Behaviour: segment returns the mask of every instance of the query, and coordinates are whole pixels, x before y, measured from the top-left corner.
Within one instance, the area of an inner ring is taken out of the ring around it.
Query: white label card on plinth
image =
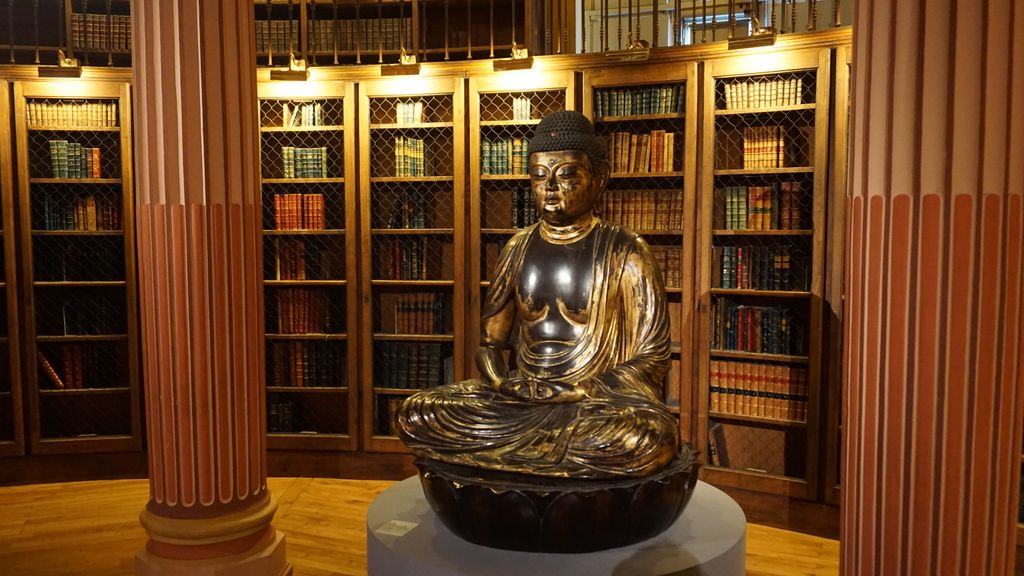
[[[396,520],[390,520],[381,526],[375,531],[379,534],[400,537],[404,535],[419,525],[418,523]]]

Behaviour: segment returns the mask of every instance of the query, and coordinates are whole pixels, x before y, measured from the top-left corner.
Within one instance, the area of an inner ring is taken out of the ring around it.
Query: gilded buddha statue
[[[528,146],[531,189],[541,220],[516,233],[503,249],[484,304],[480,346],[476,359],[482,377],[418,392],[405,402],[398,418],[400,438],[423,460],[526,475],[580,479],[642,478],[666,467],[680,451],[677,421],[662,402],[662,383],[669,363],[669,327],[662,276],[645,241],[629,229],[601,220],[594,211],[610,177],[605,145],[585,115],[563,110],[543,118]]]

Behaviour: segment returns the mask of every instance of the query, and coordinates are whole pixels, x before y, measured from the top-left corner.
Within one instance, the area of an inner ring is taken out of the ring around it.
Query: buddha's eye
[[[560,167],[557,173],[557,178],[564,180],[573,178],[577,175],[578,171],[576,166],[568,165],[566,166]]]
[[[532,171],[531,177],[536,180],[545,180],[548,176],[548,171],[545,167],[537,166]]]

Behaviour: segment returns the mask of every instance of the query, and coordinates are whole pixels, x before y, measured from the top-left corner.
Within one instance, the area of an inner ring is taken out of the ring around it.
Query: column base
[[[246,552],[227,556],[198,560],[188,560],[165,558],[154,554],[146,548],[136,554],[135,571],[136,576],[292,576],[293,568],[287,561],[285,555],[285,535],[275,529],[273,539],[267,539],[267,545],[259,545]]]

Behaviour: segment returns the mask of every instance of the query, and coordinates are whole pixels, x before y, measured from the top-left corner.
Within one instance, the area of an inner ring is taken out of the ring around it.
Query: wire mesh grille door
[[[813,217],[814,196],[817,74],[813,70],[714,79],[714,180],[710,261],[710,291],[711,295],[708,458],[710,465],[782,477],[807,478],[811,287],[814,273],[813,246],[815,233]]]
[[[518,230],[535,222],[538,216],[530,189],[527,146],[535,128],[542,118],[553,112],[567,108],[566,88],[514,91],[479,93],[479,148],[472,153],[478,158],[478,164],[474,165],[479,181],[479,236],[477,271],[480,302],[484,301],[488,287],[493,278],[499,255],[503,247]],[[479,318],[480,305],[473,310],[474,317]]]
[[[680,409],[680,337],[682,329],[682,259],[684,229],[684,183],[686,84],[683,80],[657,83],[594,87],[592,96],[595,131],[606,140],[611,176],[606,193],[600,205],[600,214],[603,219],[623,226],[641,234],[648,243],[664,279],[668,298],[672,347],[671,365],[664,387],[664,402],[677,413]]]
[[[264,275],[264,309],[266,341],[267,430],[271,435],[271,444],[286,442],[290,437],[308,440],[350,434],[349,409],[347,306],[348,275],[346,262],[347,218],[345,174],[345,99],[341,97],[301,98],[263,98],[260,102]]]
[[[370,253],[372,345],[372,380],[371,435],[394,436],[396,410],[412,391],[451,382],[455,372],[455,288],[457,271],[456,232],[461,225],[456,212],[456,139],[454,129],[454,97],[450,94],[439,95],[370,97],[368,102],[369,134],[369,198]]]
[[[24,105],[28,186],[27,210],[34,345],[30,359],[35,376],[38,440],[132,436],[137,423],[133,422],[134,381],[130,324],[135,321],[127,259],[128,243],[124,229],[127,206],[122,178],[121,102],[116,98],[27,98]]]

